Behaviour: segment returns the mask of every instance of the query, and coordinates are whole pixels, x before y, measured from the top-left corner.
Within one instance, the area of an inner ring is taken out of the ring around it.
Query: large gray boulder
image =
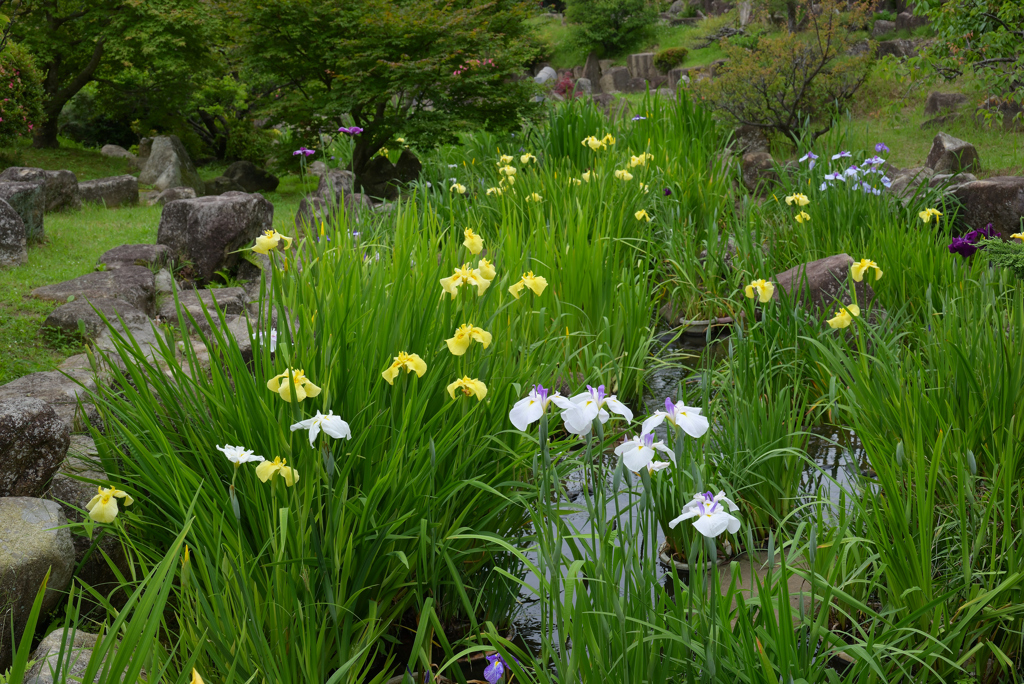
[[[0,183],[0,198],[6,201],[21,217],[25,226],[27,241],[32,242],[42,241],[45,237],[44,226],[44,219],[45,197],[42,183],[36,182],[19,182],[9,181]]]
[[[147,267],[130,265],[108,271],[96,271],[71,280],[38,288],[31,292],[32,296],[45,300],[66,303],[70,298],[91,300],[108,298],[121,300],[144,312],[154,313],[154,274]]]
[[[976,171],[981,169],[980,159],[975,147],[971,144],[940,131],[935,137],[925,165],[934,170],[936,174],[955,174],[962,171]]]
[[[204,193],[204,185],[185,148],[177,136],[156,136],[152,141],[149,156],[139,176],[139,183],[150,185],[159,190],[175,187],[191,187],[199,197]]]
[[[933,116],[945,111],[954,111],[958,109],[968,102],[968,96],[962,93],[945,93],[934,91],[927,96],[924,108],[924,114]]]
[[[962,204],[957,220],[964,230],[981,229],[991,223],[996,233],[1007,240],[1011,234],[1022,232],[1021,222],[1024,217],[1024,177],[1016,176],[1001,176],[964,183],[952,189],[952,193]]]
[[[76,299],[57,308],[48,315],[44,322],[44,327],[59,330],[69,335],[81,334],[88,339],[93,340],[106,329],[107,323],[103,320],[112,323],[122,318],[128,325],[142,324],[149,320],[146,313],[119,299],[94,297],[90,299]]]
[[[208,181],[204,182],[204,195],[220,195],[229,192],[245,192],[244,188],[232,178],[228,178],[224,176],[220,176]]]
[[[15,267],[28,262],[26,229],[23,221],[17,212],[4,200],[0,199],[0,268]]]
[[[933,169],[926,167],[914,167],[894,172],[891,184],[888,191],[895,195],[904,198],[909,198],[914,196],[918,192],[922,185],[930,185],[930,180],[935,174]]]
[[[158,313],[160,319],[166,322],[187,322],[189,317],[183,315],[179,319],[179,305],[183,314],[187,312],[195,321],[197,326],[206,334],[210,331],[204,308],[215,321],[218,317],[217,309],[228,315],[236,315],[244,313],[249,299],[245,289],[238,287],[194,290],[196,289],[179,289],[177,306],[172,296],[162,298]]]
[[[47,170],[31,167],[9,167],[0,174],[0,181],[27,182],[37,182],[43,184],[44,204],[44,212],[51,212],[69,210],[76,210],[81,208],[77,178],[74,173],[68,170]]]
[[[649,81],[657,79],[661,75],[655,67],[654,62],[655,53],[650,52],[640,53],[632,54],[627,57],[627,67],[630,73],[633,78],[644,79]]]
[[[599,80],[601,92],[606,93],[624,92],[629,88],[631,76],[629,70],[625,67],[610,67]]]
[[[148,204],[150,206],[157,204],[163,206],[171,202],[188,199],[193,199],[197,197],[195,190],[190,187],[175,187],[173,188],[168,188],[158,193]]]
[[[258,192],[272,192],[276,190],[280,182],[278,178],[272,174],[248,161],[243,160],[234,163],[227,168],[223,174],[224,177],[234,180],[245,192],[253,193]]]
[[[596,86],[599,82],[602,75],[598,57],[596,52],[591,51],[588,56],[585,64],[583,68],[581,77],[586,79],[590,82],[592,86]]]
[[[70,442],[70,428],[45,401],[35,398],[0,399],[0,496],[39,496],[44,492],[51,478],[65,458]]]
[[[122,158],[130,161],[137,157],[128,150],[118,145],[112,144],[106,144],[100,150],[100,154],[103,156],[113,158]]]
[[[150,269],[159,269],[169,264],[172,256],[170,248],[165,245],[137,244],[128,244],[112,248],[100,256],[97,263],[108,269],[121,268],[125,266],[144,266]]]
[[[551,66],[544,66],[534,78],[534,82],[541,85],[558,80],[557,79],[557,73]]]
[[[763,149],[745,153],[741,159],[741,169],[743,186],[752,194],[766,194],[771,186],[778,184],[779,177],[775,167],[775,161],[770,153]]]
[[[198,279],[209,282],[221,270],[234,274],[243,260],[237,250],[252,247],[257,236],[273,228],[273,205],[261,195],[236,192],[229,192],[222,195],[169,202],[164,206],[158,230],[157,242],[170,247],[175,261],[191,263]]]
[[[911,40],[899,39],[892,40],[879,42],[877,46],[876,56],[879,58],[889,55],[899,58],[906,58],[918,56],[918,44]]]
[[[97,390],[96,380],[91,370],[70,370],[64,371],[48,371],[29,374],[0,386],[0,401],[6,401],[24,399],[37,399],[49,405],[56,415],[67,427],[70,432],[86,432],[90,425],[102,431],[102,421],[94,405],[88,402],[88,394]]]
[[[871,33],[872,38],[876,39],[884,35],[890,34],[896,32],[896,22],[885,20],[875,20]]]
[[[776,275],[773,280],[777,287],[772,299],[778,300],[784,291],[788,296],[798,298],[801,304],[819,315],[824,313],[831,315],[841,306],[847,306],[853,302],[850,293],[850,268],[854,262],[853,258],[846,254],[840,254],[797,266]],[[863,311],[871,305],[874,299],[874,293],[868,282],[870,275],[859,283],[855,283],[858,304]]]
[[[8,497],[0,499],[0,577],[0,672],[11,666],[12,656],[11,644],[20,640],[37,592],[49,571],[49,579],[42,606],[44,615],[57,606],[71,580],[75,564],[75,551],[61,507],[56,502],[24,497]]]
[[[127,205],[137,205],[139,201],[138,179],[131,175],[121,175],[80,182],[78,185],[81,202],[101,203],[110,208]]]
[[[376,156],[367,163],[357,180],[363,192],[369,196],[391,200],[398,199],[401,187],[416,180],[421,173],[422,165],[416,156],[409,149],[404,149],[397,163],[393,164],[385,156]]]

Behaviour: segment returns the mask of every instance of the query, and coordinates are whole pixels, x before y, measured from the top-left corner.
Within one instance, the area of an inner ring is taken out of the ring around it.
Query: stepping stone
[[[109,250],[99,257],[97,264],[105,265],[107,269],[119,268],[130,265],[159,269],[169,264],[171,259],[171,249],[165,245],[134,244],[130,245],[122,245]]]
[[[146,267],[131,265],[109,271],[95,272],[64,282],[38,288],[32,291],[32,296],[45,300],[64,303],[76,299],[119,299],[148,314],[155,313],[154,294],[154,274]]]
[[[120,317],[128,325],[141,325],[150,320],[146,313],[137,309],[123,300],[103,297],[94,297],[90,299],[78,299],[60,306],[49,314],[44,322],[44,326],[72,335],[81,333],[87,339],[95,339],[107,326],[99,312],[111,323],[116,323]]]
[[[97,390],[95,377],[90,370],[69,370],[67,371],[47,371],[30,374],[0,386],[0,401],[28,398],[41,400],[50,406],[71,432],[86,432],[90,425],[102,431],[102,421],[97,410],[88,400],[88,393]]]
[[[74,173],[69,170],[47,170],[31,167],[9,167],[0,174],[0,181],[29,182],[37,182],[43,184],[44,204],[44,212],[50,212],[70,210],[77,210],[81,208],[77,178]]]
[[[128,175],[120,175],[122,176],[108,177],[78,183],[79,193],[82,202],[103,203],[107,208],[129,205],[139,205],[139,194],[138,181],[134,176]]]
[[[209,333],[210,328],[203,310],[204,306],[212,318],[217,319],[217,307],[226,315],[237,315],[245,312],[248,296],[244,288],[237,287],[232,288],[188,289],[178,290],[178,304],[195,319],[196,326],[205,333]],[[165,295],[161,298],[158,314],[162,321],[176,323],[180,323],[174,297]]]

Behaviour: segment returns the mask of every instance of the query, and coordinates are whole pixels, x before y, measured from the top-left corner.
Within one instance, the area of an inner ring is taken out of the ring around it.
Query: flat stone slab
[[[135,205],[139,204],[139,190],[137,177],[129,175],[123,175],[80,182],[78,185],[81,202],[103,203],[107,208]]]
[[[67,370],[65,371],[48,371],[30,374],[0,386],[0,401],[27,398],[39,399],[49,405],[66,425],[71,432],[85,432],[90,424],[102,431],[102,421],[94,406],[88,402],[88,393],[97,389],[95,378],[90,370]]]
[[[195,319],[198,329],[208,333],[210,329],[203,311],[204,306],[213,319],[217,318],[217,307],[226,315],[237,315],[245,312],[249,297],[244,288],[214,288],[198,290],[192,289],[182,289],[178,291],[178,301],[183,310],[185,310]],[[158,312],[160,319],[167,322],[180,322],[173,295],[169,296],[164,295],[161,299]]]
[[[31,294],[40,299],[65,303],[71,298],[78,299],[119,299],[148,314],[154,312],[154,274],[148,268],[131,265],[108,271],[90,273],[75,279],[35,289]]]
[[[129,353],[135,354],[132,350],[137,343],[144,359],[149,363],[162,364],[163,356],[159,348],[158,335],[163,336],[162,329],[150,320],[143,324],[124,327],[119,324],[114,326],[116,335],[124,339]],[[117,338],[109,328],[100,333],[96,339],[93,348],[99,357],[104,360],[109,368],[124,371],[125,365],[119,353],[117,346]]]
[[[106,252],[100,256],[97,263],[105,265],[107,269],[120,268],[124,266],[143,266],[149,268],[162,268],[171,262],[171,249],[165,245],[137,244],[130,244],[116,247]]]
[[[50,479],[63,462],[70,443],[70,428],[47,403],[37,398],[22,397],[0,401],[0,496],[39,496],[44,492]]]
[[[77,178],[74,173],[69,170],[47,170],[31,167],[9,167],[0,174],[0,181],[31,182],[38,182],[43,184],[44,206],[44,211],[49,212],[81,209],[81,204]]]
[[[113,324],[122,318],[128,325],[142,325],[150,319],[146,314],[123,300],[108,298],[94,298],[88,299],[78,299],[60,306],[48,315],[44,322],[45,327],[56,329],[71,335],[80,333],[88,339],[95,339],[106,327],[103,317]]]

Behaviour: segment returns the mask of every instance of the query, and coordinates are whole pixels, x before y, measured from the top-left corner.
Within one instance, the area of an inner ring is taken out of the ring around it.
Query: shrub
[[[646,0],[568,0],[565,19],[570,23],[570,40],[585,52],[595,51],[600,55],[619,54],[637,46],[652,34],[657,17],[655,7]]]
[[[777,131],[795,142],[807,137],[813,140],[831,129],[835,115],[846,107],[868,76],[871,59],[871,53],[847,58],[846,53],[852,42],[848,26],[858,26],[858,18],[837,13],[838,2],[827,0],[817,13],[808,9],[810,35],[791,33],[775,38],[760,38],[756,51],[723,41],[727,62],[718,68],[715,80],[702,82],[697,89],[699,96],[737,124]]]
[[[997,238],[984,240],[980,243],[980,247],[985,248],[985,255],[989,261],[998,267],[1011,270],[1018,279],[1024,280],[1024,245],[1014,240],[1005,242]]]
[[[666,73],[684,63],[688,55],[688,49],[681,47],[669,48],[662,51],[657,54],[654,59],[654,65],[661,73]]]
[[[0,83],[7,82],[8,87],[4,91],[5,97],[0,100],[0,146],[8,147],[23,136],[28,136],[41,119],[43,114],[42,103],[43,94],[42,77],[29,53],[20,46],[10,42],[0,55]]]
[[[58,119],[58,129],[61,135],[85,145],[99,147],[109,143],[128,148],[137,143],[139,137],[132,128],[131,115],[116,111],[101,100],[96,84],[88,84],[65,105]]]

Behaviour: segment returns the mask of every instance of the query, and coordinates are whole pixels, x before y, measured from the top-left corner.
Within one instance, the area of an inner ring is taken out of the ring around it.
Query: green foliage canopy
[[[620,54],[639,45],[653,33],[657,15],[656,6],[647,0],[567,0],[566,19],[571,25],[570,39],[584,51],[594,50],[600,55]]]
[[[0,54],[0,86],[3,86],[4,97],[0,101],[0,146],[11,146],[17,138],[29,135],[42,118],[42,78],[30,54],[16,43],[8,43]]]
[[[528,112],[532,82],[520,79],[521,66],[529,60],[534,50],[527,33],[528,4],[519,0],[467,0],[443,2],[436,0],[367,0],[356,4],[346,0],[251,0],[246,8],[247,28],[244,44],[251,71],[274,83],[271,117],[293,124],[311,133],[332,133],[349,119],[365,131],[356,137],[352,168],[358,175],[372,156],[400,133],[419,149],[455,141],[456,131],[477,126],[492,130],[516,126]]]

